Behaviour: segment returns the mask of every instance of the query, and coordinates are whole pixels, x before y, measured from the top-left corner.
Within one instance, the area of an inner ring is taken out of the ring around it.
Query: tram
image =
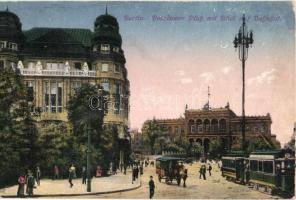
[[[251,186],[255,189],[271,194],[278,194],[286,196],[293,196],[295,192],[295,186],[294,182],[295,178],[295,158],[291,158],[284,150],[275,150],[271,151],[259,151],[250,153],[249,156],[245,155],[238,156],[238,155],[229,154],[222,157],[222,165],[221,169],[223,178],[224,176],[227,180],[231,180],[236,182],[245,183]]]

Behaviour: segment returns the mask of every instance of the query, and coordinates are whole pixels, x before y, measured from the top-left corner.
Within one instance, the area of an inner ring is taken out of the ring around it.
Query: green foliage
[[[39,149],[37,142],[37,132],[35,122],[32,120],[30,110],[28,90],[26,86],[24,85],[21,77],[17,71],[12,70],[12,68],[7,67],[1,70],[0,79],[0,153],[0,158],[1,162],[0,167],[0,185],[8,184],[15,181],[15,180],[19,174],[24,172],[25,169],[32,168],[36,163],[37,157],[36,153]]]
[[[100,87],[87,84],[83,84],[80,88],[76,90],[75,94],[68,103],[68,116],[69,120],[73,126],[73,130],[77,147],[77,149],[87,149],[87,136],[86,131],[91,131],[91,156],[92,166],[100,165],[103,170],[105,174],[114,155],[112,155],[113,150],[118,151],[113,148],[114,144],[116,148],[115,142],[118,138],[118,134],[116,130],[112,127],[105,127],[105,129],[102,128],[104,115],[105,115],[107,107],[105,106],[107,102],[104,96],[108,94],[104,91],[101,95],[99,92]],[[90,104],[89,99],[93,96],[99,96],[100,100],[99,109],[90,109]]]
[[[249,153],[253,151],[260,150],[269,150],[274,149],[270,147],[264,140],[257,138],[258,139],[254,139],[250,141],[248,141],[248,145],[247,152],[249,152]]]
[[[211,157],[215,158],[223,153],[224,149],[223,148],[222,142],[220,138],[212,140],[210,142],[209,152]]]
[[[151,154],[153,155],[155,152],[155,147],[154,147],[158,137],[160,137],[162,135],[162,131],[158,126],[155,120],[147,120],[144,124],[142,128],[142,131],[144,143],[148,143],[150,147]]]

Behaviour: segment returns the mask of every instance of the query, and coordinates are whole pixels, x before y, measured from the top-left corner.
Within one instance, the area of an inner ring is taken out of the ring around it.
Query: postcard
[[[295,3],[290,1],[110,1],[1,1],[0,6],[0,196],[4,198],[34,198],[167,199],[260,199],[293,198],[295,191],[295,138],[296,134],[295,101]]]

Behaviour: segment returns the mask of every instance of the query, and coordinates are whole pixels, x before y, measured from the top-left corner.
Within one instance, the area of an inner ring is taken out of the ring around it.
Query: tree
[[[0,185],[4,185],[9,183],[14,180],[20,173],[24,173],[25,170],[34,167],[38,159],[35,154],[38,150],[38,146],[36,142],[37,138],[37,131],[35,123],[31,115],[29,102],[33,101],[28,92],[28,88],[26,87],[18,70],[14,70],[9,67],[1,69],[0,78],[0,161],[0,176],[1,178]]]
[[[224,150],[223,147],[222,143],[220,138],[213,140],[211,140],[210,145],[209,151],[210,155],[214,158],[220,155],[221,155],[221,152],[222,154]]]
[[[150,147],[150,151],[152,155],[155,153],[155,149],[154,147],[157,139],[161,134],[161,130],[158,126],[155,120],[154,119],[152,120],[147,120],[144,124],[142,128],[142,130],[143,138],[144,142],[148,143]]]
[[[86,149],[87,145],[87,137],[86,130],[90,131],[91,137],[91,154],[92,166],[101,165],[104,174],[109,166],[112,156],[112,149],[115,139],[113,134],[113,130],[106,127],[104,130],[102,126],[105,114],[107,110],[107,99],[108,93],[102,90],[102,88],[98,85],[83,84],[82,86],[75,91],[75,95],[72,97],[68,103],[68,117],[73,127],[74,136],[76,137],[76,145],[78,149]],[[91,104],[98,108],[92,110],[89,105]],[[90,102],[90,98],[95,96],[99,98],[93,98],[94,101]]]

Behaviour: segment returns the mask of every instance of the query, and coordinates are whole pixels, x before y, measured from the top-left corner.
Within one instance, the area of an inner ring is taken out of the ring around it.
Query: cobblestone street
[[[155,167],[150,166],[144,170],[144,174],[142,177],[142,184],[141,188],[134,190],[126,192],[109,194],[105,194],[92,196],[85,196],[80,198],[119,198],[132,199],[130,198],[142,199],[149,198],[149,190],[148,186],[149,176],[153,175],[156,186],[154,198],[159,199],[213,199],[217,198],[222,199],[226,198],[235,199],[274,199],[279,197],[266,194],[259,191],[256,191],[245,186],[226,181],[221,175],[221,173],[217,166],[213,164],[212,176],[209,176],[207,171],[207,180],[199,179],[198,171],[199,167],[199,163],[195,163],[191,166],[187,165],[189,171],[186,188],[179,186],[174,181],[172,185],[165,184],[163,179],[161,183],[158,182],[157,176],[155,173]]]

